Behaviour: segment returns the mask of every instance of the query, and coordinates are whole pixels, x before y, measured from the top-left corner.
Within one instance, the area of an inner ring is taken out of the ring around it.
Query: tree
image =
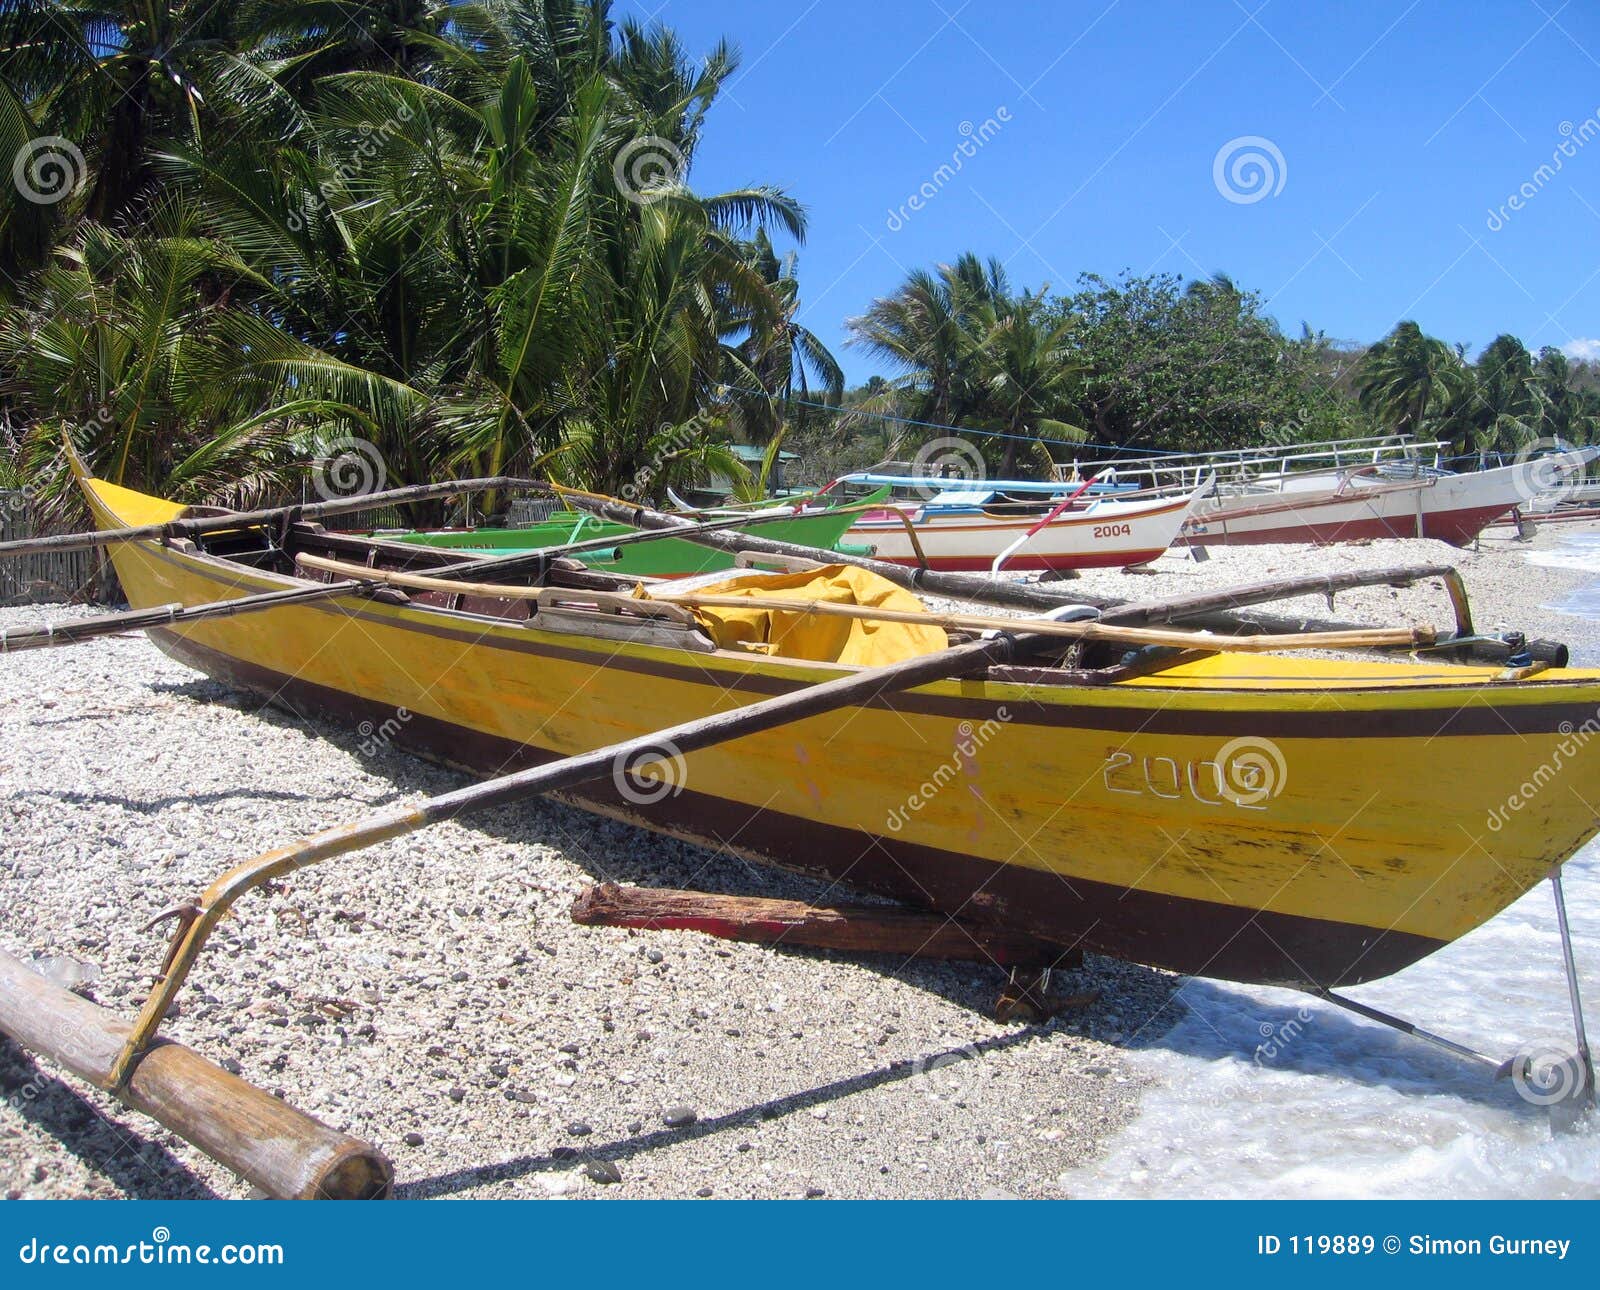
[[[1424,334],[1414,321],[1401,321],[1390,335],[1370,348],[1364,358],[1357,384],[1361,404],[1397,433],[1421,434],[1430,411],[1437,411],[1450,399],[1460,358],[1444,342]]]

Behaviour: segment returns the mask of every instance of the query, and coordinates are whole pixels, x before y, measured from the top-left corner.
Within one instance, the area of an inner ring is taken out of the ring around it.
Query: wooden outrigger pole
[[[581,784],[624,768],[649,764],[938,680],[969,675],[1012,660],[1041,639],[1026,632],[959,644],[939,652],[856,674],[442,794],[414,805],[389,808],[258,856],[220,876],[196,902],[172,912],[180,920],[156,983],[133,1024],[41,980],[16,960],[0,955],[0,1031],[153,1116],[175,1133],[274,1196],[343,1198],[386,1195],[393,1179],[388,1163],[374,1148],[337,1133],[159,1036],[160,1027],[216,925],[239,898],[287,873],[476,811]]]

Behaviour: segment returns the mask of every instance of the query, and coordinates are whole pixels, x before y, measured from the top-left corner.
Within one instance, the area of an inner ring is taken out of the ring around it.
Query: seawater
[[[1522,1100],[1513,1084],[1422,1042],[1294,992],[1191,979],[1180,987],[1187,1014],[1170,1032],[1143,1038],[1129,1053],[1133,1065],[1156,1083],[1144,1096],[1138,1118],[1113,1140],[1105,1156],[1058,1179],[1062,1191],[1080,1197],[1485,1198],[1600,1198],[1600,1115],[1569,1135],[1553,1135],[1547,1111]],[[1498,1057],[1541,1048],[1571,1053],[1574,1041],[1552,893],[1546,882],[1475,932],[1396,976],[1346,991],[1349,996]],[[1565,891],[1592,1038],[1600,1028],[1600,844],[1592,843],[1565,867]],[[1600,532],[1567,535],[1561,547],[1525,557],[1535,564],[1590,572],[1594,577],[1551,608],[1600,622]],[[1600,666],[1600,650],[1575,643],[1574,663]]]

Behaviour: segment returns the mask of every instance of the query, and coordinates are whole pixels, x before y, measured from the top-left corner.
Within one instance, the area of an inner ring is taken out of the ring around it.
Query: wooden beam
[[[663,930],[691,930],[729,940],[763,944],[891,954],[902,957],[987,962],[1003,966],[1053,967],[1076,956],[1073,950],[1021,933],[1010,933],[961,922],[942,915],[894,906],[853,904],[815,905],[797,901],[668,889],[625,888],[610,883],[587,887],[572,905],[571,918],[581,925]]]

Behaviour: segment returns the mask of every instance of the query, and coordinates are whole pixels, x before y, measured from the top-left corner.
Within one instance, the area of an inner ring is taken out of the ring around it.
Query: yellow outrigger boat
[[[546,791],[656,830],[896,898],[942,915],[982,953],[1011,936],[1042,972],[1084,948],[1183,972],[1298,987],[1537,1086],[1551,1075],[1520,1058],[1504,1064],[1332,991],[1393,972],[1476,928],[1548,875],[1553,879],[1579,1052],[1555,1082],[1592,1104],[1593,1080],[1558,869],[1599,827],[1600,769],[1584,747],[1600,726],[1600,672],[1567,668],[1562,646],[1476,637],[1456,571],[1440,565],[1327,576],[1318,590],[1442,577],[1451,595],[1457,631],[1347,629],[1252,616],[1271,636],[1230,615],[1205,632],[1146,625],[1195,620],[1205,596],[1160,605],[1064,606],[1065,594],[763,542],[746,519],[693,524],[608,499],[565,493],[593,513],[777,564],[680,583],[616,577],[565,558],[577,548],[453,562],[451,552],[327,532],[311,520],[372,504],[529,484],[504,478],[415,486],[359,499],[248,513],[195,511],[85,476],[78,477],[102,532],[0,543],[0,556],[66,547],[108,546],[132,611],[0,635],[0,651],[51,646],[139,627],[173,658],[304,714],[381,729],[394,744],[492,778],[413,804],[389,807],[242,862],[169,916],[177,923],[153,988],[132,1022],[48,983],[0,952],[0,1030],[142,1110],[273,1196],[374,1197],[390,1193],[394,1170],[379,1150],[322,1124],[159,1034],[209,935],[238,899],[290,872],[476,809]],[[907,588],[1048,611],[1033,619],[928,611]],[[1436,647],[1436,663],[1288,657],[1283,650]],[[1310,591],[1302,581],[1233,589],[1229,609]]]
[[[1189,974],[1323,988],[1381,978],[1466,934],[1534,886],[1599,830],[1600,760],[1571,751],[1596,727],[1600,673],[1195,651],[1124,666],[1122,645],[1105,663],[1045,657],[924,685],[692,753],[646,788],[612,775],[568,791],[583,806],[667,833],[984,923]],[[763,610],[732,610],[707,594],[687,613],[679,596],[595,574],[548,573],[545,588],[430,590],[430,574],[449,554],[363,542],[300,525],[275,535],[219,533],[212,541],[131,541],[112,548],[116,570],[132,606],[199,605],[391,570],[417,584],[402,604],[354,594],[150,632],[160,649],[198,670],[313,716],[386,727],[401,746],[480,774],[549,762],[976,637],[973,631],[875,620],[876,611],[918,618],[915,598],[854,569],[819,591],[813,574],[748,575],[712,592],[856,603],[846,631],[824,618]],[[84,493],[104,529],[166,523],[185,513],[175,504],[88,479]],[[1555,775],[1558,781],[1514,810],[1497,809]]]

